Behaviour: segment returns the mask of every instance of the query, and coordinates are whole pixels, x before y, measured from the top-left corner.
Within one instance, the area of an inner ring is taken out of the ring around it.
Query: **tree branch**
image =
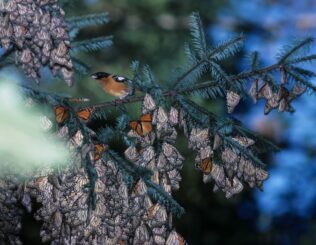
[[[130,96],[132,97],[128,97],[125,99],[116,99],[112,101],[97,104],[86,107],[84,108],[98,109],[103,108],[101,109],[105,109],[121,105],[139,102],[144,100],[144,96]],[[163,96],[168,97],[174,96],[177,94],[185,94],[199,90],[204,88],[208,88],[218,84],[218,82],[214,81],[209,81],[201,83],[195,85],[190,88],[184,89],[178,91],[172,90],[167,90],[162,93]],[[275,64],[264,68],[246,72],[243,72],[239,74],[227,77],[232,81],[236,81],[241,79],[245,79],[274,70],[279,68],[280,66],[279,64]],[[187,75],[187,71],[185,74]]]
[[[100,103],[84,107],[81,109],[88,109],[86,108],[95,109],[106,109],[122,105],[134,103],[143,101],[144,95],[139,96],[131,96],[124,99],[116,99],[112,101]],[[213,86],[217,86],[219,82],[215,81],[207,81],[202,83],[196,84],[189,88],[183,89],[177,91],[173,89],[163,91],[162,96],[167,97],[172,97],[176,95],[183,95],[202,89],[209,88]],[[254,76],[266,73],[280,68],[280,64],[273,64],[273,65],[265,67],[264,68],[250,71],[242,72],[236,75],[228,76],[228,79],[232,81],[237,81],[241,79],[248,79]],[[59,96],[57,95],[52,95],[56,98],[62,101],[72,101],[72,98]],[[187,76],[187,72],[182,76],[181,77]],[[24,88],[31,89],[31,88],[24,86]],[[288,65],[286,63],[282,65]],[[50,93],[45,93],[48,95]],[[85,102],[87,100],[82,100]]]

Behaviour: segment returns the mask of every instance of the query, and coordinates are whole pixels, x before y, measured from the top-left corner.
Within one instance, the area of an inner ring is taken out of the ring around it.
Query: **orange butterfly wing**
[[[143,133],[142,127],[140,122],[135,120],[134,121],[130,121],[129,126],[130,124],[130,126],[138,135],[143,136],[144,136]]]
[[[65,107],[61,106],[57,106],[54,108],[55,116],[57,123],[63,123],[67,118],[68,120],[69,114],[69,113],[67,109]]]
[[[148,134],[153,130],[152,123],[152,115],[150,114],[144,114],[146,115],[142,115],[140,120],[141,122],[142,131],[143,135],[147,135]]]
[[[130,121],[129,125],[137,134],[143,137],[144,136],[148,134],[153,130],[152,123],[152,115],[150,114],[145,114],[141,116],[140,120],[135,121],[137,120]]]
[[[204,172],[204,173],[209,174],[211,173],[213,165],[210,158],[205,158],[207,159],[203,159],[202,161]]]
[[[81,119],[85,121],[88,121],[93,111],[94,110],[92,110],[88,108],[87,109],[83,109],[77,112],[77,116]]]
[[[140,123],[135,120],[134,120],[129,122],[129,125],[135,132],[137,128],[139,124]]]
[[[95,153],[94,160],[96,161],[100,159],[103,153],[107,148],[106,145],[102,144],[96,144],[95,146],[95,150],[94,155]]]
[[[145,114],[141,116],[140,121],[143,122],[150,122],[151,124],[152,120],[152,115],[150,114]]]
[[[197,163],[197,168],[199,168],[202,172],[206,174],[210,174],[212,170],[213,165],[210,159],[211,158],[207,158],[203,159],[198,165]]]
[[[150,133],[153,129],[152,124],[148,122],[143,122],[141,123],[142,131],[143,135],[146,135]]]

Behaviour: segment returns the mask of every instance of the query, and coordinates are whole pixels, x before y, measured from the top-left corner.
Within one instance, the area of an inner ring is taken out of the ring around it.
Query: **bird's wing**
[[[128,79],[124,77],[116,75],[114,75],[113,78],[116,82],[120,82],[124,83],[124,82],[128,81]]]

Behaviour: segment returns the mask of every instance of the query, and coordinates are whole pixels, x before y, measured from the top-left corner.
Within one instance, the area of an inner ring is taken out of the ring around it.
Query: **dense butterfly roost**
[[[240,49],[243,37],[237,37],[210,48],[206,40],[203,26],[198,14],[194,13],[191,17],[190,25],[193,42],[185,48],[187,63],[171,73],[169,90],[162,88],[146,65],[141,70],[138,62],[133,62],[132,67],[134,75],[131,85],[143,94],[132,95],[125,98],[75,109],[72,103],[85,101],[67,98],[22,86],[23,93],[31,100],[50,106],[55,112],[55,120],[44,118],[45,129],[57,124],[56,136],[65,140],[73,154],[71,163],[57,172],[49,169],[41,171],[22,185],[11,178],[0,179],[0,242],[18,244],[23,205],[25,211],[34,213],[35,218],[42,223],[40,235],[42,240],[56,244],[154,244],[181,245],[186,244],[185,239],[175,231],[172,224],[172,216],[183,214],[184,210],[172,197],[172,192],[178,189],[184,160],[175,144],[180,129],[187,138],[189,148],[196,152],[195,167],[203,172],[203,182],[212,182],[214,191],[221,190],[228,198],[242,191],[245,184],[262,189],[262,182],[268,178],[268,173],[263,169],[264,165],[258,157],[260,153],[277,148],[264,138],[244,127],[241,122],[231,117],[219,117],[193,101],[189,95],[197,95],[206,99],[226,98],[228,112],[232,113],[242,98],[247,97],[245,83],[252,81],[250,95],[255,102],[259,99],[266,99],[265,114],[274,109],[293,112],[290,102],[307,90],[315,92],[316,88],[309,80],[316,77],[314,72],[298,66],[316,59],[316,55],[302,55],[301,50],[314,41],[310,38],[299,41],[280,52],[277,64],[260,68],[258,53],[254,53],[251,60],[251,70],[230,76],[222,68],[219,62],[232,56]],[[37,80],[40,66],[49,64],[53,70],[66,69],[64,77],[70,86],[72,66],[76,72],[85,73],[88,67],[74,57],[70,62],[68,36],[73,41],[81,27],[107,22],[105,14],[70,18],[67,22],[68,30],[65,25],[62,10],[56,5],[56,1],[29,1],[8,0],[2,8],[0,31],[2,47],[16,53],[18,63],[27,74]],[[115,127],[105,126],[95,133],[87,123],[108,114],[110,108],[118,108],[120,113]],[[71,43],[71,52],[93,50],[108,46],[111,42],[109,37]],[[124,105],[142,101],[142,115],[139,120],[131,120]],[[117,135],[127,148],[122,155],[111,148],[110,139]],[[275,71],[281,71],[280,83],[274,76]],[[47,45],[48,55],[42,53]],[[210,81],[200,81],[205,76]],[[41,206],[34,205],[34,199]],[[2,57],[6,61],[7,54]]]
[[[183,212],[171,197],[172,191],[178,190],[181,179],[180,171],[183,166],[184,159],[176,148],[175,144],[178,134],[176,128],[182,127],[188,138],[189,147],[197,151],[196,166],[204,173],[203,182],[214,182],[214,190],[219,189],[226,193],[227,198],[243,190],[243,183],[247,182],[252,187],[257,186],[261,187],[262,183],[268,176],[267,172],[257,166],[252,162],[239,154],[229,147],[225,147],[221,154],[222,161],[217,162],[213,157],[215,151],[224,147],[224,142],[219,135],[213,135],[209,129],[194,128],[188,133],[187,123],[182,111],[175,107],[171,107],[168,114],[162,107],[158,106],[150,95],[146,94],[143,102],[142,115],[152,115],[151,128],[145,135],[132,128],[127,135],[135,141],[125,150],[125,159],[120,157],[102,142],[96,141],[94,132],[90,129],[87,133],[80,130],[71,134],[66,123],[71,117],[71,109],[61,115],[57,112],[56,121],[60,126],[56,135],[68,142],[68,146],[74,153],[72,160],[72,164],[59,173],[47,169],[40,172],[30,181],[26,182],[22,189],[16,184],[12,184],[13,193],[10,199],[15,218],[21,216],[18,203],[22,204],[28,212],[34,212],[35,219],[42,222],[40,235],[43,242],[50,242],[56,244],[151,244],[183,245],[187,243],[174,229],[172,225],[172,215]],[[18,239],[18,232],[22,221],[14,218],[15,225],[10,224],[13,220],[5,216],[0,219],[7,231],[3,239]],[[246,137],[236,136],[231,138],[243,147],[251,147],[256,141]],[[76,116],[77,128],[84,124],[82,114],[77,112]],[[147,170],[150,175],[140,175],[131,168],[142,168]],[[39,210],[33,210],[32,198],[41,204]],[[46,118],[44,128],[52,127],[51,121]],[[3,194],[8,189],[1,189]],[[2,180],[3,185],[8,183]],[[54,107],[55,113],[58,108]]]
[[[198,152],[196,159],[196,166],[204,172],[203,179],[205,183],[214,181],[214,191],[221,190],[226,193],[226,198],[230,198],[231,196],[240,192],[243,190],[243,182],[248,183],[250,187],[256,186],[261,188],[263,181],[268,178],[268,173],[264,170],[256,166],[252,161],[245,158],[240,153],[236,153],[233,149],[226,147],[228,148],[221,149],[221,161],[217,162],[213,158],[214,150],[217,150],[222,147],[223,142],[219,135],[215,134],[213,138],[208,129],[192,129],[189,140],[190,147]],[[239,136],[231,138],[244,147],[248,147],[256,143],[250,138]]]
[[[306,91],[306,87],[296,84],[295,83],[290,92],[287,87],[286,89],[287,80],[284,79],[278,89],[274,93],[269,84],[265,82],[261,85],[260,89],[258,89],[259,84],[259,80],[257,78],[252,84],[249,93],[255,104],[259,98],[264,98],[266,101],[264,111],[265,114],[268,114],[272,110],[277,108],[280,113],[285,111],[290,112],[295,112],[294,108],[290,104],[294,99],[301,95]]]
[[[0,211],[1,209],[0,216],[0,244],[11,244],[22,245],[20,238],[20,233],[22,226],[21,222],[22,220],[23,210],[20,204],[21,203],[20,194],[19,196],[20,191],[18,190],[19,184],[17,180],[14,176],[12,176],[5,178],[0,179]]]
[[[76,150],[71,167],[65,169],[58,175],[54,175],[50,172],[43,174],[39,173],[20,192],[23,200],[30,200],[34,197],[41,206],[35,213],[35,218],[39,221],[43,222],[40,235],[43,241],[56,244],[155,244],[182,245],[186,244],[184,240],[174,229],[172,225],[172,207],[166,203],[158,201],[152,195],[160,195],[155,193],[155,189],[167,195],[171,195],[171,191],[178,189],[181,178],[179,172],[182,168],[183,158],[173,145],[177,135],[174,126],[178,124],[178,113],[176,109],[172,109],[169,115],[161,108],[156,106],[152,98],[146,94],[142,113],[150,113],[154,116],[152,123],[156,129],[142,138],[133,129],[128,134],[136,139],[135,143],[141,145],[141,150],[137,150],[134,146],[130,146],[125,153],[127,159],[136,166],[150,170],[153,174],[149,177],[136,176],[130,185],[121,166],[125,160],[119,162],[115,153],[106,147],[101,147],[102,143],[93,141],[94,132],[90,131],[85,137],[79,130],[70,138],[68,129],[66,125],[60,127],[57,133],[57,137],[65,139],[72,150]],[[87,159],[92,163],[91,167],[95,170],[95,183],[91,185],[90,174],[85,167]],[[159,140],[164,141],[158,155],[153,146]],[[28,201],[21,202],[30,213],[32,209],[32,203]],[[90,191],[91,187],[94,195],[94,205],[90,201]]]
[[[57,0],[39,0],[35,1],[17,0],[9,0],[5,3],[0,4],[0,34],[1,46],[8,52],[15,52],[15,57],[16,65],[22,68],[25,74],[38,82],[40,77],[40,68],[48,64],[55,76],[59,71],[69,86],[72,86],[73,68],[72,61],[69,54],[70,48],[70,43],[66,21],[64,17],[65,13],[57,4]]]

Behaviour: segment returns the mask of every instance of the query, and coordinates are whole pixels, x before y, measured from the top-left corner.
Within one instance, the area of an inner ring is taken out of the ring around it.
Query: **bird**
[[[125,98],[129,95],[133,93],[133,90],[131,84],[131,80],[125,77],[116,75],[110,74],[106,72],[97,72],[93,74],[90,77],[96,80],[101,84],[102,88],[105,92],[109,94],[121,98],[119,99],[123,99]]]

